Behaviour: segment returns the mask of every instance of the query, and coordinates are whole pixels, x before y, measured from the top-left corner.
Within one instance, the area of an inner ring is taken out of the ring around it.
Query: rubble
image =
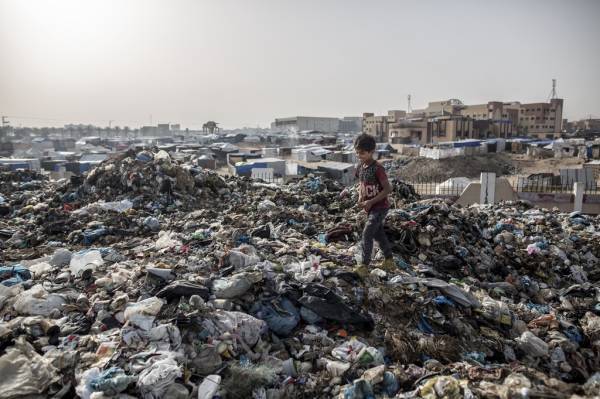
[[[409,185],[399,185],[394,195],[398,207],[389,211],[385,229],[393,245],[397,271],[374,269],[365,281],[353,273],[364,214],[355,207],[357,192],[330,180],[311,177],[280,185],[228,177],[172,160],[165,151],[137,153],[130,152],[104,162],[82,179],[52,182],[31,174],[3,172],[0,176],[3,215],[0,221],[0,360],[2,397],[13,398],[36,394],[55,397],[236,398],[334,397],[338,398],[595,397],[600,385],[600,218],[533,208],[521,202],[461,208],[439,199],[420,200]]]

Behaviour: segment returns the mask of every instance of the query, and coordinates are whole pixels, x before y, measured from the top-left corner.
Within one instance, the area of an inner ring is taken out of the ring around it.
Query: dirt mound
[[[399,162],[397,170],[391,173],[407,181],[430,180],[445,180],[454,177],[463,177],[474,178],[479,176],[483,172],[493,172],[499,175],[515,174],[519,172],[508,155],[504,154],[486,154],[488,155],[468,156],[463,156],[437,160],[419,157]]]

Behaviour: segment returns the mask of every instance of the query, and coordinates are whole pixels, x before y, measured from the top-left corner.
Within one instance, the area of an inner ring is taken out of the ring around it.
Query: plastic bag
[[[256,272],[258,273],[240,273],[224,278],[217,279],[213,281],[213,292],[218,299],[230,299],[238,297],[244,294],[256,283],[262,280],[262,273]]]
[[[258,304],[255,308],[254,311],[255,316],[265,321],[269,327],[270,330],[281,336],[288,336],[298,324],[300,320],[300,314],[292,302],[285,298],[283,298],[273,303],[266,302]]]
[[[135,303],[129,304],[124,311],[124,317],[126,321],[130,321],[134,325],[146,331],[150,330],[155,319],[155,317],[160,311],[164,302],[155,296]]]
[[[310,283],[323,278],[321,271],[320,262],[320,257],[311,255],[308,259],[302,262],[298,263],[294,263],[286,267],[285,268],[287,272],[293,273],[294,277],[298,282],[305,283]]]
[[[344,343],[337,347],[332,350],[331,355],[337,359],[348,362],[352,362],[356,360],[361,350],[368,346],[355,338],[352,339]]]
[[[49,316],[54,310],[60,310],[66,301],[63,297],[57,294],[49,294],[40,283],[27,290],[19,294],[13,306],[18,313],[24,315],[32,315]]]
[[[31,280],[32,276],[29,269],[19,264],[11,266],[0,266],[0,279],[3,286],[9,287],[20,283],[27,280]]]
[[[204,326],[210,331],[212,330],[212,334],[221,334],[226,332],[238,334],[250,347],[255,346],[260,337],[268,328],[264,321],[242,312],[218,310],[213,313],[213,318],[205,320]]]
[[[137,385],[144,399],[161,399],[168,387],[174,383],[175,379],[182,376],[181,368],[173,358],[169,357],[155,362],[139,374]]]
[[[133,203],[129,200],[126,199],[121,201],[115,202],[100,202],[99,201],[98,206],[104,210],[108,210],[117,212],[121,213],[125,212],[129,210],[133,207]]]
[[[58,379],[57,373],[58,371],[52,364],[51,360],[39,355],[31,345],[25,339],[25,335],[17,338],[14,346],[6,349],[6,353],[0,357],[0,392],[3,399],[10,399],[43,394],[50,384]]]
[[[548,344],[538,337],[529,331],[524,331],[521,336],[515,339],[518,343],[519,347],[526,355],[534,357],[543,357],[548,356],[549,352]]]
[[[68,265],[70,262],[72,257],[72,253],[68,250],[63,248],[60,248],[55,251],[51,258],[50,263],[52,266],[56,267],[60,267]]]
[[[260,258],[258,256],[254,247],[248,245],[244,245],[236,249],[229,251],[226,257],[228,264],[233,266],[237,269],[240,269],[255,265],[260,262]]]
[[[72,274],[76,276],[85,270],[90,270],[94,271],[99,266],[103,265],[104,263],[100,250],[87,250],[75,253],[72,257],[69,266]]]

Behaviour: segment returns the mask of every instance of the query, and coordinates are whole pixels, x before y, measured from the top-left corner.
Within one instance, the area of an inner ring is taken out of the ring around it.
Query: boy
[[[356,171],[356,176],[359,180],[359,195],[358,204],[369,214],[362,235],[362,263],[356,269],[356,273],[363,278],[369,274],[368,266],[370,265],[374,239],[378,242],[385,258],[381,267],[386,270],[395,270],[394,262],[390,245],[384,231],[384,223],[389,207],[388,195],[392,190],[385,171],[382,165],[372,158],[377,144],[374,138],[367,134],[360,134],[354,142],[355,151],[360,161]]]

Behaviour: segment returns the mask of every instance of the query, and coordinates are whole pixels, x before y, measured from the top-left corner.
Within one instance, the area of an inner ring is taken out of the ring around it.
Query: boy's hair
[[[373,136],[364,133],[362,134],[361,134],[355,139],[354,144],[354,148],[358,150],[369,151],[367,152],[374,151],[376,148],[376,142]]]

